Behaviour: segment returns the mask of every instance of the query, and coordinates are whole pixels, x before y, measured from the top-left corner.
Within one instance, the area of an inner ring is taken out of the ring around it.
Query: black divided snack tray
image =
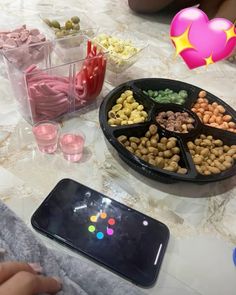
[[[203,124],[195,113],[191,111],[191,108],[196,101],[199,93],[202,89],[187,83],[175,80],[155,78],[148,78],[146,79],[132,80],[117,87],[107,95],[101,105],[99,115],[100,124],[105,136],[110,143],[117,151],[120,157],[131,167],[136,171],[152,179],[167,183],[172,183],[178,181],[184,181],[202,183],[219,181],[230,177],[236,174],[236,163],[230,168],[220,173],[211,175],[203,175],[197,172],[191,155],[187,146],[187,141],[193,141],[202,134],[207,135],[212,135],[214,139],[221,139],[225,145],[236,145],[236,133],[231,132],[217,128],[214,128]],[[171,137],[176,137],[180,151],[181,159],[179,163],[181,167],[187,168],[188,172],[185,174],[181,174],[158,168],[141,159],[127,150],[116,138],[121,135],[141,137],[145,134],[151,124],[158,125],[158,132],[160,136]],[[127,90],[132,90],[134,95],[135,100],[143,105],[145,110],[148,114],[147,122],[129,125],[113,126],[108,125],[108,113],[115,104],[120,95]],[[163,110],[186,111],[195,119],[195,128],[188,133],[178,133],[169,131],[163,128],[156,122],[155,117],[156,113]],[[188,97],[183,105],[170,104],[161,104],[153,100],[143,93],[143,90],[163,90],[168,88],[176,92],[183,90],[187,90]],[[236,121],[236,112],[222,100],[207,91],[207,98],[209,103],[216,102],[223,106],[226,110],[226,114],[231,115],[234,122]]]

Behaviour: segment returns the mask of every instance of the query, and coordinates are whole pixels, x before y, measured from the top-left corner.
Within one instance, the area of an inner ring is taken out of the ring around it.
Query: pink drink
[[[58,134],[58,128],[59,130],[58,124],[53,122],[44,121],[38,123],[33,126],[33,131],[35,138],[36,141],[38,145],[39,150],[44,153],[48,153],[50,154],[55,152],[57,148]]]
[[[72,162],[76,162],[80,161],[81,157],[82,157],[85,139],[85,138],[83,134],[73,134],[67,133],[69,134],[65,134],[60,137],[60,146],[63,153],[65,159]]]

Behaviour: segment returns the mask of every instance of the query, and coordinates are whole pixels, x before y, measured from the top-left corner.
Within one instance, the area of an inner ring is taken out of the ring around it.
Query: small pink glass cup
[[[50,154],[54,153],[57,149],[58,140],[59,132],[59,124],[55,122],[49,121],[42,121],[35,124],[32,129],[33,133],[39,149],[41,152]]]
[[[83,153],[84,146],[85,140],[85,135],[80,131],[75,133],[73,132],[70,133],[70,132],[62,134],[60,137],[59,141],[60,147],[63,153],[64,158],[69,161],[72,162],[78,162],[81,160]]]

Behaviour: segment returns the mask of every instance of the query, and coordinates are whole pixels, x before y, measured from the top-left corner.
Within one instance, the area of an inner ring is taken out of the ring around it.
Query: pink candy
[[[45,119],[50,120],[55,119],[66,113],[79,109],[96,98],[99,94],[101,90],[105,73],[105,68],[100,73],[96,66],[93,71],[90,67],[89,71],[92,71],[90,77],[86,77],[88,69],[85,65],[81,71],[77,73],[74,87],[71,89],[69,78],[65,77],[50,75],[36,68],[36,66],[31,66],[26,71],[26,78],[28,90],[30,106],[32,115],[33,123],[38,122]],[[103,66],[105,67],[105,62]]]
[[[11,32],[0,32],[0,39],[5,43],[9,44],[9,42],[15,46],[13,47],[17,47],[16,41],[19,39],[27,44],[35,43],[41,41],[46,40],[45,36],[37,29],[34,29],[28,30],[24,24],[21,28],[16,29]],[[2,46],[0,46],[0,49],[4,47]],[[11,42],[9,41],[10,39],[11,41]]]
[[[0,49],[5,50],[5,55],[8,59],[11,62],[20,69],[24,69],[30,65],[30,64],[37,63],[44,57],[43,52],[44,54],[44,46],[36,44],[47,40],[46,39],[45,35],[41,33],[38,29],[34,29],[28,30],[24,24],[21,28],[18,28],[10,32],[0,32]],[[28,46],[35,44],[35,46]]]
[[[90,40],[88,43],[88,53],[83,63],[81,70],[76,73],[74,77],[68,77],[56,75],[53,74],[53,69],[51,69],[47,72],[42,71],[35,65],[31,65],[24,71],[26,83],[28,91],[29,102],[31,111],[32,119],[34,123],[44,120],[54,120],[65,114],[72,112],[92,102],[100,93],[103,85],[106,67],[106,59],[102,53],[96,53],[96,47],[92,46]]]
[[[69,95],[69,79],[65,77],[56,76],[51,76],[38,69],[34,66],[27,69],[27,74],[26,78],[30,100],[30,105],[34,122],[37,122],[46,118],[51,119],[58,117],[63,114],[69,111],[70,104]],[[60,92],[62,88],[65,92]],[[32,72],[32,75],[29,74]]]

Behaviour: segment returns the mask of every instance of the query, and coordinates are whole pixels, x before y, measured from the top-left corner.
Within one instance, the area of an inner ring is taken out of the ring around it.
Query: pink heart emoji
[[[180,54],[183,59],[189,68],[191,69],[202,66],[211,64],[226,58],[232,53],[236,45],[236,33],[234,25],[229,20],[222,18],[216,18],[209,21],[207,15],[201,10],[194,7],[190,7],[182,10],[176,14],[171,23],[170,32],[170,37],[176,49],[176,54]]]

